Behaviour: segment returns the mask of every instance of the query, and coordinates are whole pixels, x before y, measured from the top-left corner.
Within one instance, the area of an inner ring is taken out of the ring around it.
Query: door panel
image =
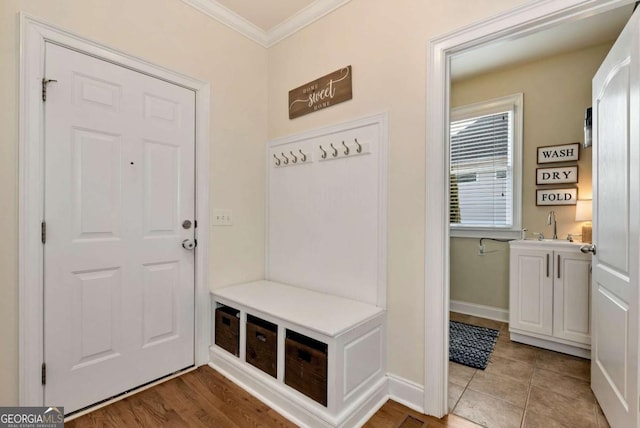
[[[73,286],[72,305],[73,331],[71,336],[74,340],[73,349],[75,354],[73,370],[110,358],[119,357],[121,345],[118,323],[120,312],[119,296],[122,279],[120,269],[105,269],[96,271],[75,273],[75,280]]]
[[[160,341],[175,339],[177,335],[178,319],[178,310],[174,296],[179,292],[180,270],[178,262],[171,262],[149,265],[145,265],[144,286],[144,318],[144,346],[148,347]]]
[[[628,400],[628,393],[627,380],[629,368],[627,357],[628,352],[629,310],[628,305],[609,292],[601,284],[596,284],[597,288],[596,299],[596,309],[595,313],[597,330],[596,332],[599,342],[595,351],[596,357],[594,361],[597,365],[597,369],[602,373],[621,402],[626,404]]]
[[[640,45],[639,40],[640,16],[636,11],[608,54],[593,80],[593,200],[594,204],[593,239],[597,250],[593,257],[593,273],[592,300],[593,304],[591,386],[611,426],[638,427],[638,322],[639,244],[640,232],[637,226],[640,222],[640,120]]]
[[[628,58],[625,58],[611,69],[608,78],[601,90],[598,102],[598,129],[599,147],[603,148],[597,152],[599,165],[603,170],[617,171],[612,174],[604,174],[598,182],[599,190],[598,216],[601,220],[599,242],[600,246],[599,257],[600,264],[608,265],[618,273],[627,273],[629,260],[629,199],[628,192],[629,184],[628,161],[629,137],[628,133],[629,101],[628,91],[630,90],[629,71],[630,63]]]
[[[145,155],[144,159],[145,171],[145,228],[146,236],[167,234],[174,235],[178,234],[178,212],[180,169],[180,147],[157,142],[145,141]]]
[[[50,84],[45,109],[45,219],[47,223],[47,241],[44,247],[45,279],[45,358],[47,366],[46,403],[55,403],[72,412],[194,364],[194,252],[181,248],[182,239],[194,239],[194,230],[181,228],[182,219],[194,220],[195,92],[47,42],[45,55],[47,78],[58,80]]]
[[[73,141],[71,166],[74,172],[72,176],[73,198],[75,207],[74,218],[78,239],[114,238],[121,235],[120,227],[121,209],[121,183],[120,166],[122,154],[121,139],[117,136],[94,131],[74,129],[72,137]]]
[[[120,111],[121,94],[122,88],[118,83],[102,80],[75,72],[73,76],[74,92],[73,90],[74,103],[78,106],[86,107],[90,109],[95,108],[101,108],[116,112]]]

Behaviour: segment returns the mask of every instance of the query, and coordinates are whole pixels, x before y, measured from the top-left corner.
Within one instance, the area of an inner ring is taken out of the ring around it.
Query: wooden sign
[[[343,102],[352,99],[352,69],[350,65],[341,69],[294,89],[289,92],[289,119],[293,119]]]
[[[536,168],[536,185],[553,184],[563,184],[578,183],[578,166],[569,166],[565,167]]]
[[[576,205],[577,201],[577,188],[563,188],[561,189],[538,189],[536,192],[536,205],[540,206],[551,205]]]
[[[537,164],[562,162],[579,160],[580,143],[572,143],[572,144],[538,147],[537,150]]]

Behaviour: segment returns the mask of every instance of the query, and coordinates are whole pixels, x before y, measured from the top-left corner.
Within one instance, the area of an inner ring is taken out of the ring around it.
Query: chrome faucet
[[[557,239],[557,223],[555,213],[553,210],[549,212],[547,220],[547,225],[553,225],[553,235],[552,239]]]

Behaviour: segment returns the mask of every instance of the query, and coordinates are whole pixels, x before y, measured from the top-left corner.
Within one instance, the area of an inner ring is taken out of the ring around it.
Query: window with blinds
[[[521,108],[512,96],[453,110],[450,131],[450,224],[453,230],[519,230],[520,226],[520,141],[521,129],[516,129],[521,124]],[[519,95],[520,104],[523,96]]]

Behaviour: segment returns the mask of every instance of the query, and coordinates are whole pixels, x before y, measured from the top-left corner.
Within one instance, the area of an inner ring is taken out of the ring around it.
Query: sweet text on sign
[[[293,119],[343,102],[352,99],[352,69],[350,65],[299,87],[289,91],[289,118]]]

